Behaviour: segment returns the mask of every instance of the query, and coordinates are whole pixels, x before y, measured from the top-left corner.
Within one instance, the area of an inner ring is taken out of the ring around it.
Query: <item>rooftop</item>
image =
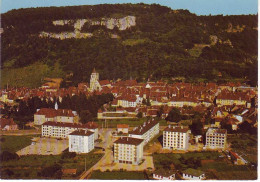
[[[206,174],[202,171],[190,168],[187,169],[182,172],[185,174],[190,174],[190,175],[198,177],[202,175],[202,174]]]
[[[69,134],[70,135],[74,135],[85,136],[89,136],[93,134],[94,134],[94,132],[83,130],[75,130],[75,131]]]
[[[128,137],[121,137],[121,138],[115,141],[114,143],[119,144],[123,144],[136,145],[136,146],[142,143],[143,141],[143,139],[140,139]]]
[[[155,120],[150,120],[145,122],[143,122],[145,123],[141,125],[136,128],[133,129],[133,130],[128,133],[130,134],[139,135],[143,135],[145,133],[153,127],[158,124],[159,124],[159,122]]]

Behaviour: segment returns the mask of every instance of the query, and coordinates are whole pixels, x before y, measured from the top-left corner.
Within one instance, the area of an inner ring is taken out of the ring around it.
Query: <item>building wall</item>
[[[38,115],[34,114],[34,124],[37,125],[42,125],[45,121],[46,123],[46,120],[45,115]]]
[[[226,147],[226,141],[227,137],[226,134],[212,133],[207,132],[206,135],[206,143],[205,147],[207,148],[214,149],[225,149]]]
[[[163,134],[163,148],[171,149],[176,150],[187,150],[189,146],[189,136],[188,132],[184,133],[180,132],[174,132],[164,131]]]
[[[94,134],[93,134],[89,136],[72,135],[69,135],[69,152],[84,153],[88,153],[94,149]]]
[[[157,135],[159,134],[159,123],[158,123],[149,130],[142,135],[130,134],[129,133],[129,137],[137,138],[145,140],[144,141],[144,145],[146,144]]]
[[[137,164],[139,164],[143,158],[143,142],[137,146],[128,144],[114,144],[114,162],[119,163]]]

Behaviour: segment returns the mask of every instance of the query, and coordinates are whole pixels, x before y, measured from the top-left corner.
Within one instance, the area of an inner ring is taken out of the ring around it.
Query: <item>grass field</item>
[[[230,135],[228,138],[228,142],[232,144],[231,145],[232,150],[236,152],[240,155],[246,160],[253,163],[257,163],[258,156],[257,155],[257,136],[255,136],[247,134],[242,134],[240,135]]]
[[[13,160],[4,162],[0,162],[1,170],[8,169],[12,170],[15,174],[10,177],[10,179],[42,179],[41,177],[37,176],[37,172],[38,172],[43,168],[47,166],[52,165],[56,163],[62,165],[63,169],[70,168],[76,168],[77,170],[77,176],[83,172],[85,167],[85,159],[86,161],[86,169],[90,168],[99,161],[103,154],[96,154],[95,155],[93,151],[88,154],[84,154],[78,155],[74,158],[68,159],[63,159],[62,160],[61,155],[51,155],[45,156],[33,155],[23,156],[18,160]],[[72,178],[70,179],[74,178],[76,177],[70,177]]]
[[[238,166],[231,163],[231,162],[224,158],[222,158],[218,157],[224,154],[217,152],[188,152],[190,153],[176,154],[171,153],[167,154],[153,154],[153,157],[155,168],[164,168],[173,164],[180,170],[184,170],[191,167],[191,161],[200,160],[202,164],[198,165],[197,164],[197,169],[201,170],[205,172],[207,177],[209,176],[208,174],[213,172],[216,179],[225,180],[236,180],[234,179],[241,180],[249,180],[256,179],[257,177],[257,171],[249,168],[248,166]]]
[[[31,139],[38,135],[32,135],[16,136],[9,136],[5,135],[7,136],[0,136],[0,146],[1,152],[6,150],[10,152],[16,152],[21,149],[31,144]]]
[[[142,172],[135,172],[119,171],[106,172],[94,171],[91,176],[90,179],[106,180],[110,179],[111,180],[122,180],[126,179],[131,180],[146,180],[145,174]]]

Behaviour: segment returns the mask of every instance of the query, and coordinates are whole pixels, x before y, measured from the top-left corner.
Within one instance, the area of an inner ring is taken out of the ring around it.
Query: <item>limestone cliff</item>
[[[74,32],[64,32],[58,33],[44,32],[40,32],[39,37],[47,37],[61,39],[61,40],[69,38],[88,38],[93,36],[93,34],[91,33],[81,33],[82,27],[87,23],[91,26],[97,26],[95,25],[101,26],[105,26],[106,28],[111,30],[117,27],[120,31],[126,30],[127,29],[133,26],[136,26],[136,17],[134,16],[125,16],[127,17],[119,18],[102,18],[99,20],[84,19],[70,20],[57,20],[53,21],[53,25],[58,26],[60,26],[69,25],[74,27]],[[113,38],[116,37],[115,34]]]

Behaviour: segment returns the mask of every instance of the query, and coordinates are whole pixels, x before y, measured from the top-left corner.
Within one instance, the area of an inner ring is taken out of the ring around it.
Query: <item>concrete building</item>
[[[145,140],[144,141],[144,145],[146,144],[157,135],[159,134],[159,122],[155,120],[151,120],[143,123],[143,125],[138,126],[140,127],[135,128],[131,131],[129,133],[129,137],[137,138]]]
[[[117,133],[121,133],[120,132],[124,133],[128,133],[129,127],[129,125],[125,124],[118,124],[117,127]]]
[[[206,133],[206,141],[205,148],[208,149],[224,149],[226,148],[227,138],[227,131],[226,129],[210,128],[209,128]]]
[[[88,153],[94,149],[94,132],[83,130],[75,130],[75,131],[69,134],[69,152],[84,153]]]
[[[90,131],[94,132],[94,140],[97,140],[99,138],[98,135],[98,124],[97,123],[92,121],[93,122],[89,122],[86,124],[86,128]]]
[[[180,127],[171,126],[169,125],[168,127],[164,129],[163,134],[163,148],[167,149],[180,150],[187,150],[189,146],[189,137],[190,131],[188,128]]]
[[[119,163],[133,164],[137,165],[142,161],[143,157],[143,152],[144,140],[142,139],[127,137],[121,137],[121,138],[115,141],[114,144],[114,162]]]
[[[44,137],[61,138],[68,138],[68,135],[74,131],[80,129],[84,130],[88,130],[87,126],[85,125],[73,123],[67,123],[57,122],[49,121],[42,124],[42,136]]]

